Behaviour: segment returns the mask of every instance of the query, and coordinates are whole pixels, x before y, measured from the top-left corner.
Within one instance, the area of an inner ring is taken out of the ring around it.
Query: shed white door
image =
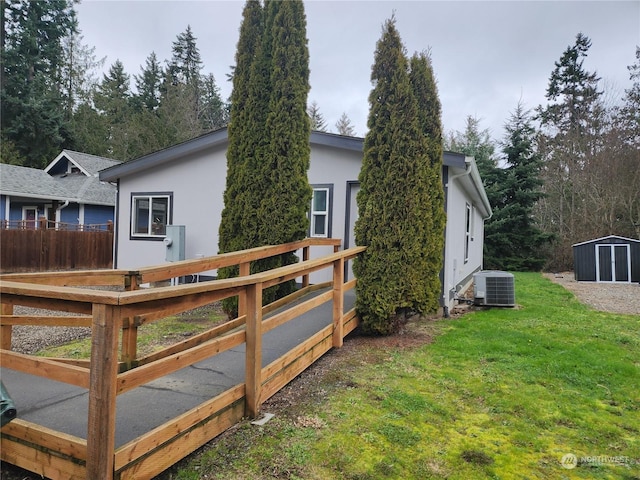
[[[601,282],[630,282],[631,263],[630,244],[596,244],[596,281]]]

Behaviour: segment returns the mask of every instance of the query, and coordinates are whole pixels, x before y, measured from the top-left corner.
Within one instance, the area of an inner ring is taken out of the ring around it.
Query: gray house
[[[164,263],[166,254],[165,239],[166,225],[185,225],[185,255],[187,259],[218,254],[218,229],[224,204],[223,198],[226,182],[226,152],[228,144],[227,129],[223,128],[183,143],[101,171],[99,180],[117,183],[115,252],[114,267],[129,269]],[[354,246],[354,227],[358,212],[356,198],[359,187],[358,178],[363,158],[363,139],[313,131],[310,136],[311,156],[308,178],[313,190],[313,199],[309,207],[310,237],[343,238],[343,249]],[[447,222],[445,260],[443,267],[442,306],[453,306],[455,293],[471,282],[473,273],[482,268],[484,220],[491,215],[491,209],[473,158],[446,152],[444,158],[443,178],[446,195]],[[315,272],[311,277],[312,283],[330,280],[330,272]],[[317,255],[332,253],[331,247],[326,247],[326,251],[316,250]],[[347,277],[353,276],[349,268]]]
[[[5,227],[20,226],[24,228],[38,228],[38,219],[45,217],[50,228],[70,228],[68,226],[105,224],[114,220],[116,189],[114,184],[102,181],[97,177],[100,170],[120,164],[117,160],[67,150],[63,150],[44,170],[12,165],[0,164],[0,216]]]

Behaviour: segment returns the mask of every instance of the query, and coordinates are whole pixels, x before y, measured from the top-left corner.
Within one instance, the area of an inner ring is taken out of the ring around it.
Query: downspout
[[[64,203],[56,208],[56,230],[58,230],[58,224],[61,223],[61,210],[62,210],[68,206],[70,202],[70,200],[66,200]]]

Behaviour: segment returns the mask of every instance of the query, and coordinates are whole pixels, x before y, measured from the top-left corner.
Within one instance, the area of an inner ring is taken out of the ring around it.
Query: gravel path
[[[623,314],[640,315],[640,284],[636,283],[612,283],[580,282],[576,282],[573,272],[565,272],[557,274],[543,274],[548,278],[554,282],[559,284],[576,295],[579,300],[597,310]]]
[[[52,346],[61,345],[77,339],[88,337],[91,335],[91,327],[46,327],[24,326],[15,326],[12,330],[12,350],[20,353],[31,354],[48,347]],[[78,315],[73,313],[59,312],[49,312],[28,307],[16,306],[14,309],[14,315],[41,315],[54,314],[58,316],[67,316]]]

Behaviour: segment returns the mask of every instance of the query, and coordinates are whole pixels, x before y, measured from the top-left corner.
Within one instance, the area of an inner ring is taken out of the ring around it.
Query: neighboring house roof
[[[83,153],[65,149],[43,170],[52,175],[66,172],[66,162],[70,162],[74,165],[86,176],[93,176],[97,175],[99,171],[122,163],[121,161],[99,156]],[[58,169],[59,164],[64,164],[64,172]]]
[[[64,150],[43,170],[13,165],[0,164],[0,192],[4,195],[42,200],[68,201],[76,203],[94,205],[115,206],[115,186],[101,181],[98,177],[99,170],[123,163],[115,160],[68,150]],[[68,166],[69,162],[79,169],[72,173],[68,173]]]
[[[4,164],[0,164],[0,192],[5,195],[27,197],[38,199],[48,199],[65,201],[71,200],[74,195],[60,182],[55,178],[49,175],[42,170],[14,165]]]

